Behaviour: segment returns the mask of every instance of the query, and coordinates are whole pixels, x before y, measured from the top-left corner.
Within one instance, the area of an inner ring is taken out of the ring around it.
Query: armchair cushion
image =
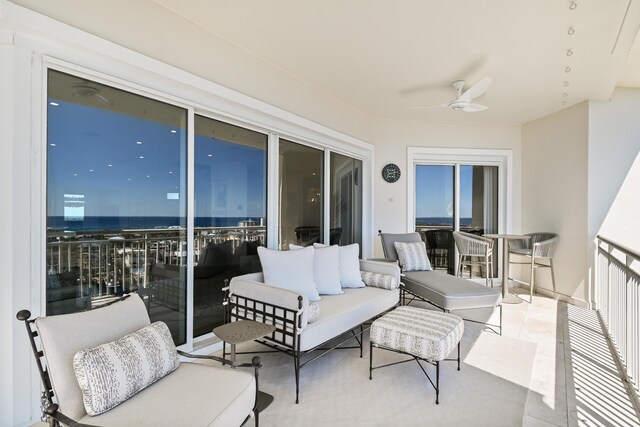
[[[423,241],[418,242],[407,243],[401,242],[394,242],[394,246],[397,252],[400,264],[404,272],[417,271],[423,271],[432,270],[426,251],[426,247]]]
[[[61,409],[66,415],[76,419],[86,414],[81,393],[73,367],[73,358],[78,351],[100,345],[136,331],[150,324],[149,318],[143,300],[135,293],[123,301],[95,310],[63,315],[42,317],[36,318],[35,323],[47,361],[48,369],[54,391]]]
[[[73,359],[73,366],[82,394],[86,413],[92,416],[98,415],[122,403],[138,392],[176,369],[179,365],[179,358],[169,330],[164,322],[156,322],[135,332],[93,348],[77,352]]]

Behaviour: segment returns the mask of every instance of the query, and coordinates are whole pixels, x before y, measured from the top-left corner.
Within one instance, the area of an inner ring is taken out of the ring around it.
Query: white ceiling
[[[640,28],[640,0],[575,0],[575,10],[570,8],[571,0],[516,1],[512,0],[395,0],[332,0],[316,1],[282,0],[243,1],[231,0],[152,0],[135,3],[138,15],[145,8],[157,14],[159,8],[185,30],[185,20],[192,27],[193,35],[222,39],[302,84],[307,85],[376,119],[483,122],[492,123],[525,123],[588,99],[608,99],[616,85],[640,87],[640,40],[630,59],[629,53]],[[461,78],[472,84],[489,75],[494,82],[485,95],[475,101],[491,107],[484,112],[468,113],[439,109],[414,110],[409,107],[447,102],[455,96],[450,82]],[[13,0],[17,3],[65,21],[65,16],[77,15],[69,21],[81,22],[89,32],[98,6],[72,2],[40,2],[33,0]],[[116,16],[124,11],[108,11],[109,2],[103,1],[100,15],[117,27]],[[60,4],[72,4],[74,8],[61,12]],[[188,70],[204,76],[204,70]],[[573,35],[567,34],[570,27],[575,30]],[[88,21],[79,20],[83,13]],[[192,55],[203,55],[201,49]]]

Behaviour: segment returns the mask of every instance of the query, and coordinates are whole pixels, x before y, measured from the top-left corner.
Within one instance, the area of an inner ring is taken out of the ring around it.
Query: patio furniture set
[[[494,288],[430,269],[424,242],[418,233],[394,234],[380,233],[385,256],[385,261],[358,260],[358,244],[343,246],[314,246],[288,251],[257,248],[263,272],[234,277],[230,283],[226,300],[226,324],[217,328],[217,335],[231,346],[231,358],[227,359],[225,345],[222,357],[190,355],[176,349],[166,325],[160,321],[151,324],[142,298],[136,294],[127,295],[112,304],[90,311],[31,319],[29,311],[23,310],[16,315],[26,326],[44,387],[43,412],[51,424],[80,422],[95,425],[115,425],[126,419],[128,424],[154,425],[173,424],[241,425],[253,416],[257,427],[260,413],[274,398],[258,389],[259,357],[255,356],[251,363],[236,363],[236,344],[253,340],[294,358],[296,403],[300,402],[300,369],[333,349],[359,348],[363,358],[364,331],[370,330],[369,377],[375,369],[415,360],[434,388],[439,403],[440,361],[453,360],[460,371],[460,343],[464,330],[464,320],[450,312],[459,310],[500,308],[500,324],[486,326],[502,334],[502,293]],[[469,257],[483,257],[489,285],[493,247],[490,240],[453,233],[460,252],[458,275],[462,274],[462,265],[471,266]],[[557,235],[550,245],[532,236],[513,247],[515,254],[531,257],[531,270],[541,266],[540,256],[553,256]],[[379,366],[373,366],[374,347],[407,355],[410,359]],[[241,370],[180,362],[179,356],[212,360],[236,367],[251,367],[254,375]],[[175,389],[181,389],[181,400],[189,404],[189,411],[175,409]],[[439,308],[442,312],[409,306],[414,300],[423,300]],[[435,381],[428,374],[421,361],[436,366]],[[108,318],[125,318],[128,322],[112,323]],[[457,346],[457,358],[447,358]]]

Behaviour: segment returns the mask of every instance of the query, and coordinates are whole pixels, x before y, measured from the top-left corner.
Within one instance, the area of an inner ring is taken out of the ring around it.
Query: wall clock
[[[382,172],[382,176],[385,181],[389,183],[394,183],[399,180],[401,173],[400,168],[396,164],[390,163],[383,167]]]

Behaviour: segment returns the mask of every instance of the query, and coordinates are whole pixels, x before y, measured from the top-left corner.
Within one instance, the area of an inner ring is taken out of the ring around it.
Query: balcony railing
[[[48,232],[46,260],[48,288],[76,285],[80,287],[80,293],[84,295],[83,290],[91,289],[92,299],[98,299],[127,291],[133,283],[141,288],[147,287],[152,263],[161,263],[171,265],[186,265],[187,259],[186,228],[164,228],[162,229],[144,229],[113,231],[61,232]],[[206,245],[212,242],[217,244],[230,241],[234,250],[242,243],[248,241],[259,241],[262,246],[265,242],[266,228],[262,226],[237,226],[233,227],[199,227],[194,230],[194,261],[197,265],[199,255]]]
[[[638,399],[640,367],[640,253],[616,243],[602,236],[597,236],[597,259],[595,293],[598,312],[604,324],[612,344],[616,348],[620,361],[621,367],[626,376],[631,390],[635,390],[634,397]]]

